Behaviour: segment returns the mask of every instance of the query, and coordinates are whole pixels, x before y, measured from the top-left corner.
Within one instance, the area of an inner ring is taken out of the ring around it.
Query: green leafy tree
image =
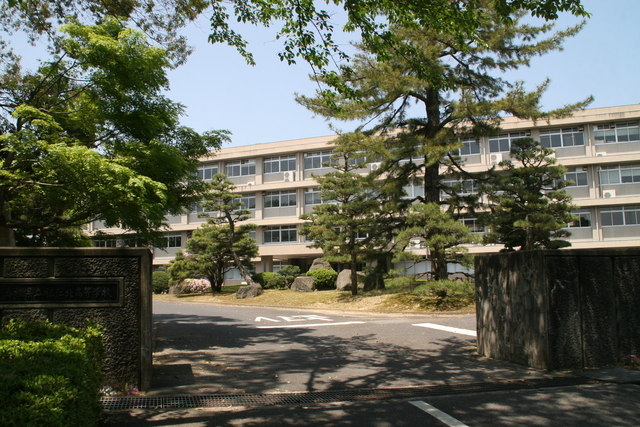
[[[338,138],[341,143],[333,156],[332,166],[337,170],[322,176],[314,176],[320,187],[320,193],[323,203],[315,206],[313,212],[300,217],[309,221],[302,226],[301,233],[314,242],[309,246],[323,249],[324,256],[328,261],[344,263],[351,267],[351,288],[353,296],[357,294],[357,264],[369,260],[380,252],[387,251],[392,241],[392,224],[394,220],[391,209],[386,208],[390,202],[382,199],[376,182],[368,175],[360,173],[365,164],[365,159],[358,154],[362,142],[370,139],[360,134],[345,134]]]
[[[169,268],[170,273],[174,282],[178,282],[191,277],[205,277],[210,281],[212,292],[220,292],[227,272],[235,267],[238,258],[245,269],[251,268],[251,258],[258,256],[258,248],[255,240],[249,237],[249,231],[255,228],[255,226],[240,226],[236,227],[232,238],[228,224],[205,224],[193,232],[192,236],[186,243],[185,251],[178,251]]]
[[[204,189],[204,182],[192,179],[200,159],[227,139],[225,132],[213,132],[203,135],[179,125],[182,106],[167,99],[161,92],[169,88],[166,73],[169,64],[165,50],[149,45],[142,33],[124,27],[124,23],[111,19],[99,25],[88,26],[72,21],[61,28],[65,36],[59,43],[62,54],[54,56],[33,73],[22,72],[17,57],[4,57],[5,66],[0,76],[0,245],[14,245],[14,229],[20,241],[32,245],[47,242],[46,236],[96,220],[136,232],[140,238],[152,240],[165,221],[165,215],[181,213],[184,206],[199,200]]]
[[[577,218],[570,212],[578,207],[571,203],[572,198],[563,188],[572,183],[563,179],[567,168],[556,164],[556,158],[551,156],[555,151],[542,145],[529,137],[512,141],[511,156],[515,161],[505,160],[499,164],[504,173],[496,177],[489,198],[491,203],[489,212],[484,214],[481,219],[493,230],[485,236],[485,243],[503,244],[508,252],[518,247],[522,250],[543,249],[556,249],[570,246],[569,242],[562,239],[571,236],[566,226]]]
[[[398,249],[394,258],[394,262],[405,261],[421,262],[426,260],[430,261],[432,278],[436,280],[448,280],[448,264],[453,263],[468,267],[472,267],[472,258],[464,244],[474,243],[478,240],[472,235],[468,227],[459,221],[455,220],[436,203],[414,204],[406,215],[406,227],[397,235]],[[417,254],[404,250],[415,238],[420,238],[426,250],[426,255]]]
[[[436,32],[456,35],[460,38],[476,39],[478,23],[484,18],[487,0],[420,0],[416,1],[396,0],[361,0],[355,1],[325,0],[326,8],[321,2],[289,0],[235,0],[232,5],[210,0],[142,0],[138,1],[90,0],[69,1],[65,0],[9,0],[0,4],[0,27],[6,31],[26,28],[32,35],[45,34],[51,36],[56,25],[68,16],[84,17],[90,22],[99,22],[108,17],[123,17],[131,19],[142,30],[173,53],[176,62],[183,62],[189,52],[186,42],[179,34],[179,29],[204,14],[211,23],[210,43],[224,42],[234,47],[252,64],[253,58],[242,35],[233,29],[235,23],[240,22],[260,26],[277,28],[274,36],[284,42],[280,58],[291,63],[300,57],[328,77],[336,77],[328,71],[328,66],[334,58],[345,58],[345,54],[333,37],[335,33],[333,7],[343,9],[346,19],[342,31],[361,33],[364,43],[382,59],[389,57],[389,48],[415,58],[413,65],[418,72],[429,74],[428,66],[413,55],[415,49],[389,29],[395,26],[431,28]],[[508,23],[510,13],[521,10],[546,19],[557,19],[559,12],[566,11],[578,16],[587,16],[579,0],[492,0],[499,19]]]
[[[234,192],[235,186],[224,174],[216,174],[212,178],[202,204],[207,212],[211,212],[214,214],[199,214],[204,217],[208,217],[207,224],[224,227],[226,236],[221,236],[221,242],[228,246],[227,250],[233,260],[235,266],[239,271],[246,283],[250,285],[259,285],[252,278],[248,270],[251,264],[249,258],[258,256],[258,251],[255,239],[249,237],[250,232],[256,229],[257,225],[245,222],[252,216],[250,210],[244,209],[240,194]]]

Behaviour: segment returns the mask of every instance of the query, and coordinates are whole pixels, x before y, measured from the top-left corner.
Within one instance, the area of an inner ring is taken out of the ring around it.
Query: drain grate
[[[219,407],[239,407],[289,405],[354,401],[382,400],[472,393],[573,386],[592,383],[596,381],[582,377],[558,377],[548,378],[510,381],[487,383],[479,383],[402,388],[366,389],[336,390],[331,391],[254,394],[188,395],[178,396],[148,397],[106,397],[101,400],[105,410],[132,409],[162,409]]]

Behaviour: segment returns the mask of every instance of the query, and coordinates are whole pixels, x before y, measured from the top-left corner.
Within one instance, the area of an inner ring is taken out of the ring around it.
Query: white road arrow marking
[[[360,321],[354,321],[350,322],[327,323],[313,324],[303,324],[285,325],[263,326],[258,326],[257,329],[267,329],[288,328],[305,328],[309,327],[332,326],[344,325],[357,324],[362,324],[367,323]]]
[[[279,320],[271,319],[272,318],[261,317],[257,317],[255,320],[255,322],[259,322],[263,320],[267,321],[276,322],[280,322]]]

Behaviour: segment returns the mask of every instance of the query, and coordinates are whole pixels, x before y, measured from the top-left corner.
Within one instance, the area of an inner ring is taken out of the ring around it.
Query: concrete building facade
[[[535,123],[511,118],[504,119],[501,133],[493,137],[464,141],[460,153],[466,160],[466,169],[472,172],[484,170],[508,157],[511,143],[515,139],[529,136],[554,149],[559,163],[568,168],[566,178],[576,183],[566,189],[580,209],[574,212],[581,219],[570,225],[572,248],[621,248],[640,246],[640,104],[625,106],[590,109],[575,112],[573,117]],[[320,250],[309,248],[304,236],[299,235],[300,215],[311,211],[320,202],[318,186],[311,174],[321,175],[334,170],[322,165],[331,157],[335,135],[222,149],[211,157],[202,159],[198,174],[206,180],[216,173],[224,173],[235,183],[244,203],[252,212],[252,222],[258,225],[255,237],[261,254],[254,262],[256,272],[275,271],[287,264],[299,265],[305,271],[313,259],[322,255]],[[167,232],[168,245],[166,249],[154,249],[154,266],[168,264],[178,249],[183,248],[191,232],[207,221],[197,215],[203,208],[196,206],[183,214],[167,218],[171,231]],[[472,253],[498,252],[501,246],[470,246]],[[100,231],[116,235],[120,230],[106,229],[101,223],[92,223],[89,232]],[[467,218],[463,221],[475,232],[483,232],[475,224],[474,218]],[[238,273],[230,272],[227,283],[239,281]],[[96,246],[114,245],[118,243],[96,240]],[[376,164],[371,162],[366,168],[375,168]]]

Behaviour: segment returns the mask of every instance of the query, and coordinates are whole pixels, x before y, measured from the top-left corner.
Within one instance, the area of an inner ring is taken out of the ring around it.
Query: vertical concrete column
[[[272,272],[273,270],[273,256],[261,256],[261,261],[262,272]]]

